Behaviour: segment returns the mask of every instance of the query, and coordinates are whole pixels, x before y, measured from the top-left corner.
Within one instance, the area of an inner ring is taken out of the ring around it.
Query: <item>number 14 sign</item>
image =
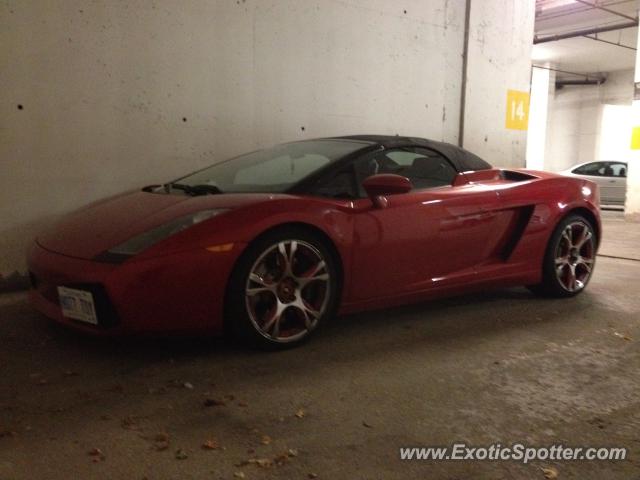
[[[513,90],[507,90],[506,126],[507,129],[523,130],[527,130],[529,111],[529,99],[530,97],[528,92]]]

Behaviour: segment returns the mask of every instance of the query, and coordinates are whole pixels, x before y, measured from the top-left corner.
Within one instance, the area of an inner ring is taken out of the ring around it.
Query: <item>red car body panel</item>
[[[338,200],[311,196],[279,194],[231,194],[194,197],[143,192],[125,194],[91,205],[69,216],[33,244],[27,257],[35,288],[30,292],[34,305],[47,316],[84,331],[103,334],[198,331],[220,334],[223,330],[225,294],[229,275],[248,244],[265,231],[286,224],[305,224],[330,240],[340,259],[343,275],[340,313],[350,313],[498,286],[535,284],[540,281],[543,254],[554,227],[568,212],[580,209],[593,219],[600,233],[598,187],[589,181],[527,170],[502,171],[495,169],[460,173],[452,185],[387,197],[386,208],[377,208],[370,199]],[[100,285],[115,311],[117,323],[109,328],[96,327],[64,318],[57,301],[57,287],[85,284]],[[118,265],[96,261],[95,256],[135,235],[182,216],[207,209],[231,209],[168,238]],[[226,249],[207,248],[226,244]]]

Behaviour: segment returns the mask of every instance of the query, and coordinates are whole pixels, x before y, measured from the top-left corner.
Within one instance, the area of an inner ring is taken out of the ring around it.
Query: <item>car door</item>
[[[477,185],[452,186],[457,173],[448,160],[438,152],[421,148],[387,150],[369,155],[355,162],[357,183],[374,174],[392,173],[408,177],[415,186],[410,193],[388,196],[386,208],[376,208],[360,188],[361,199],[354,202],[354,239],[351,296],[356,300],[420,291],[467,280],[475,275],[475,266],[483,260],[491,247],[487,244],[498,208],[498,200],[496,192]]]
[[[610,202],[611,204],[620,205],[624,205],[626,194],[626,173],[627,167],[626,163],[620,162],[607,162],[609,167],[606,171],[612,175],[606,177],[608,185],[608,191]]]

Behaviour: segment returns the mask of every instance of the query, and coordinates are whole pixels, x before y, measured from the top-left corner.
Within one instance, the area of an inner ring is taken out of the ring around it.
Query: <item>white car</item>
[[[626,187],[627,163],[619,161],[594,161],[576,165],[560,173],[564,175],[584,178],[593,181],[599,185],[600,189],[601,205],[624,206],[626,193]]]

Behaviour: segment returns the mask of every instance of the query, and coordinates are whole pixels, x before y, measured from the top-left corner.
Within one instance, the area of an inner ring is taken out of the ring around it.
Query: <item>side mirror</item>
[[[367,194],[371,199],[374,205],[379,208],[384,208],[387,204],[386,196],[406,193],[412,190],[413,186],[410,180],[406,177],[393,174],[380,174],[367,177],[362,184]]]

